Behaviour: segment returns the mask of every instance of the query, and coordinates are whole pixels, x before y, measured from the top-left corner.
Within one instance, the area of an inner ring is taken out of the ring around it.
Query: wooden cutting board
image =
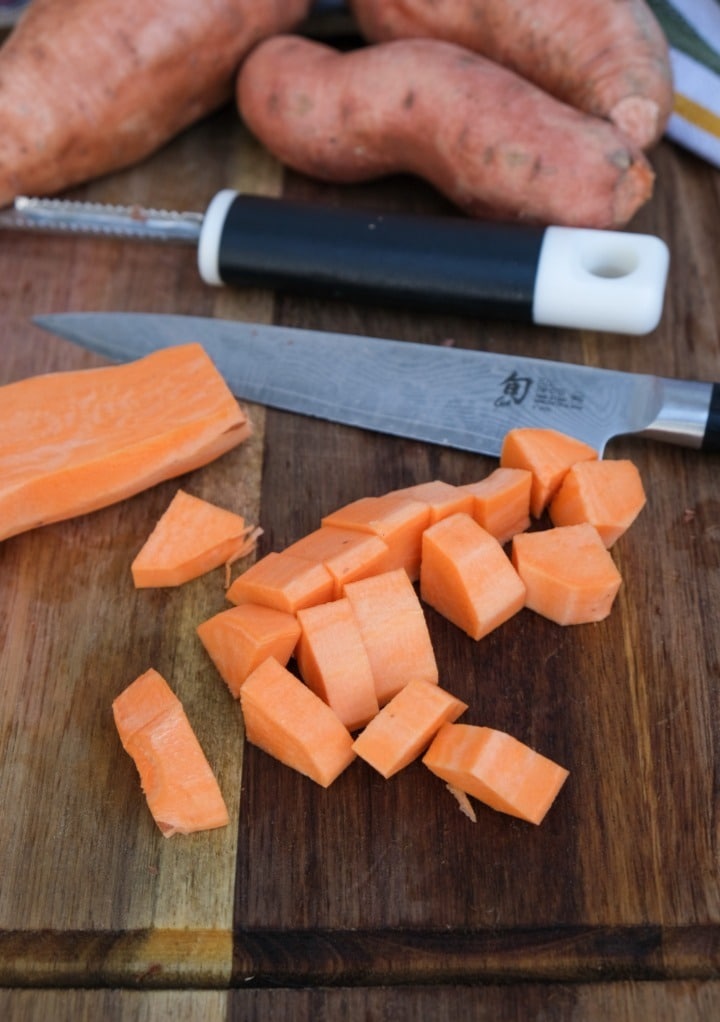
[[[477,1018],[708,1018],[720,1011],[720,892],[718,884],[718,693],[720,678],[720,504],[718,457],[637,440],[616,441],[608,454],[635,459],[648,489],[648,507],[614,552],[625,582],[611,616],[601,624],[564,629],[526,611],[477,644],[428,609],[443,685],[470,704],[466,720],[507,730],[570,769],[570,778],[542,826],[536,827],[481,808],[473,825],[443,785],[418,763],[387,783],[358,761],[327,792],[243,743],[242,716],[194,634],[197,623],[226,606],[221,570],[174,591],[134,591],[128,565],[178,486],[242,513],[264,529],[259,552],[278,548],[317,526],[322,514],[355,497],[433,478],[468,483],[495,467],[491,460],[248,406],[256,429],[252,440],[208,467],[105,510],[0,543],[0,1015],[21,1018],[137,1018],[144,1012],[191,1018],[337,1017],[450,1018],[471,1010]],[[102,364],[101,360],[35,328],[29,319],[38,312],[121,309],[211,315],[477,347],[706,380],[720,377],[719,173],[666,143],[652,156],[658,175],[656,195],[631,228],[658,234],[670,244],[672,262],[664,317],[658,329],[644,339],[526,327],[254,292],[213,291],[198,282],[191,250],[110,240],[0,236],[0,383],[42,372]],[[451,212],[428,187],[403,179],[346,189],[320,186],[281,171],[244,133],[230,110],[200,124],[141,166],[77,191],[78,197],[201,210],[221,186],[382,209]],[[183,701],[228,799],[232,824],[222,831],[165,840],[150,818],[133,764],[116,738],[110,706],[117,693],[151,665],[165,675]]]

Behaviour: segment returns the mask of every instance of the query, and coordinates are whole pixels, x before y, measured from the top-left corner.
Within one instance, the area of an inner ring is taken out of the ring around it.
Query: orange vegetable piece
[[[406,570],[410,578],[414,580],[418,577],[419,569],[422,533],[430,522],[430,511],[427,504],[399,494],[389,493],[382,496],[361,498],[333,512],[322,519],[321,524],[372,533],[385,541],[390,551],[385,570],[401,567]]]
[[[44,524],[63,520],[113,504],[158,483],[200,467],[246,439],[250,432],[249,422],[207,354],[198,343],[162,349],[131,363],[37,376],[2,387],[0,395],[0,434],[4,437],[0,454],[0,540]]]
[[[300,610],[298,616],[301,632],[296,651],[296,658],[301,676],[308,686],[330,706],[349,731],[353,731],[365,725],[379,710],[372,668],[359,627],[348,600],[343,598],[334,601]]]
[[[421,598],[473,638],[479,640],[519,611],[525,605],[525,586],[499,542],[469,515],[461,513],[434,524],[424,534],[420,586]]]
[[[259,604],[294,614],[301,608],[331,600],[334,594],[335,584],[333,577],[325,566],[282,551],[268,553],[236,578],[226,592],[227,599],[233,604],[250,603]]]
[[[429,519],[429,524],[455,513],[463,511],[470,512],[472,508],[472,499],[467,493],[465,487],[458,487],[441,480],[434,480],[391,491],[395,495],[401,495],[428,505],[430,514]]]
[[[328,787],[355,758],[351,735],[330,707],[286,668],[270,658],[256,668],[241,687],[240,698],[247,740],[290,767],[309,777],[321,786]]]
[[[608,615],[622,581],[621,576],[596,529],[591,524],[579,524],[520,534],[513,539],[512,560],[527,589],[526,606],[560,625],[578,624],[600,621]]]
[[[398,568],[391,571],[347,584],[344,591],[357,621],[372,669],[378,702],[382,706],[411,680],[421,680],[433,684],[438,684],[438,668],[424,612],[412,583],[404,569]]]
[[[571,467],[551,503],[549,510],[551,521],[557,526],[576,524],[588,522],[596,527],[606,547],[610,548],[634,521],[646,503],[646,497],[639,471],[630,460],[617,459],[581,462]]]
[[[521,468],[531,471],[533,476],[531,490],[530,510],[534,517],[539,518],[559,488],[568,468],[580,461],[598,459],[597,451],[587,444],[557,430],[545,428],[524,427],[511,430],[505,435],[500,457],[500,467]]]
[[[221,827],[229,823],[228,812],[216,779],[180,702],[162,676],[153,668],[139,677],[114,700],[112,707],[115,723],[123,746],[136,764],[149,808],[159,828],[165,837]]]
[[[515,534],[526,530],[530,524],[530,498],[532,482],[532,473],[526,469],[499,467],[482,480],[461,487],[465,492],[472,496],[472,504],[469,512],[480,525],[503,545],[509,541]]]
[[[454,787],[463,791],[496,810],[536,824],[542,821],[570,773],[565,768],[536,752],[507,733],[477,725],[447,723],[441,727],[423,758],[423,762],[431,771]]]
[[[222,611],[200,624],[196,630],[202,643],[233,696],[239,697],[241,687],[249,674],[262,662],[271,656],[282,665],[286,665],[292,655],[300,635],[300,625],[294,615],[268,607],[247,603]]]
[[[387,545],[377,535],[329,526],[322,526],[284,549],[287,553],[324,564],[335,580],[334,597],[341,598],[344,583],[385,569],[389,552]]]
[[[466,704],[437,685],[425,681],[411,680],[390,700],[368,724],[353,743],[353,750],[387,779],[405,767],[422,753],[443,723],[456,720],[467,708]]]
[[[246,525],[243,517],[179,489],[130,566],[136,588],[178,586],[248,553],[255,546],[255,540],[248,538],[253,529]]]

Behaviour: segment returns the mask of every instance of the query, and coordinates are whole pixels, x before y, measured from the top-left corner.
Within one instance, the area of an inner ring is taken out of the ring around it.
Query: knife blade
[[[602,453],[612,437],[634,434],[708,451],[720,449],[720,384],[681,380],[455,347],[170,314],[80,312],[35,316],[34,324],[117,362],[137,358],[163,347],[196,341],[203,345],[237,398],[279,409],[388,434],[498,456],[507,430],[519,426],[552,427],[584,440]]]
[[[213,197],[204,214],[19,196],[12,209],[0,212],[0,228],[110,236],[196,245],[199,274],[206,284],[264,287],[334,298],[529,322],[536,324],[644,335],[656,327],[661,317],[669,265],[669,250],[661,239],[652,235],[557,226],[486,223],[460,216],[429,216],[370,212],[240,193],[226,188]]]

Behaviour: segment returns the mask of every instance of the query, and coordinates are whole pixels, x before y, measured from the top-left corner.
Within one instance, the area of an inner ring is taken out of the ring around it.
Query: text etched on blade
[[[535,407],[545,411],[559,408],[575,411],[582,411],[584,406],[584,396],[582,392],[558,385],[549,378],[541,376],[536,380],[529,376],[522,376],[514,370],[501,382],[501,392],[493,404],[498,408],[523,405],[529,400]]]

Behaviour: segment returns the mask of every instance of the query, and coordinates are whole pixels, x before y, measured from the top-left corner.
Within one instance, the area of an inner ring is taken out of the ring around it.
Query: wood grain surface
[[[128,565],[178,486],[245,514],[264,529],[258,552],[278,548],[318,525],[322,514],[355,497],[437,477],[459,483],[479,478],[495,464],[484,458],[248,406],[255,428],[253,439],[208,467],[94,514],[17,536],[0,544],[0,901],[0,1018],[383,1018],[572,1019],[707,1019],[720,1013],[720,897],[718,861],[718,691],[720,676],[720,506],[718,457],[627,438],[613,443],[608,454],[636,460],[648,491],[648,507],[614,551],[624,582],[615,609],[601,624],[564,629],[526,611],[477,644],[428,609],[443,685],[470,704],[466,720],[505,729],[570,769],[570,779],[540,828],[479,808],[476,825],[465,818],[442,784],[418,763],[387,783],[358,761],[327,792],[244,744],[240,712],[197,641],[195,624],[226,606],[221,571],[174,590],[134,591]],[[42,372],[102,364],[100,359],[31,325],[34,313],[99,309],[190,313],[462,345],[672,376],[720,379],[720,178],[717,172],[665,142],[652,155],[659,179],[654,199],[630,227],[665,238],[672,262],[663,320],[651,336],[636,338],[465,319],[256,291],[213,290],[199,282],[190,249],[99,239],[0,235],[0,384]],[[250,139],[229,109],[200,123],[142,165],[75,191],[77,197],[201,210],[221,186],[385,210],[451,213],[444,201],[420,182],[400,179],[347,188],[324,187],[283,171]],[[141,795],[136,770],[115,735],[110,706],[116,694],[150,665],[163,672],[183,701],[228,799],[232,824],[222,831],[167,840],[157,831]]]

